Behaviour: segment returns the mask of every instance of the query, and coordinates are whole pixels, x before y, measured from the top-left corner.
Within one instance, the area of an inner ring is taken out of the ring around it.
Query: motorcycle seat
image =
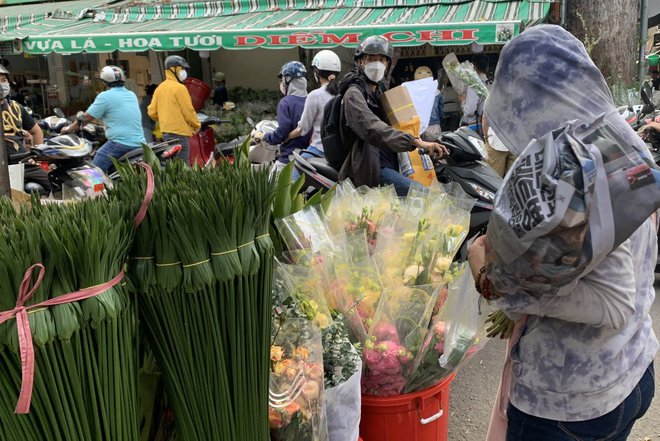
[[[307,162],[313,166],[320,174],[336,182],[339,180],[338,175],[338,171],[331,166],[324,158],[311,157],[309,158],[305,158]]]
[[[144,155],[143,154],[143,149],[141,148],[136,148],[126,153],[119,158],[118,157],[118,162],[123,162],[130,159]]]

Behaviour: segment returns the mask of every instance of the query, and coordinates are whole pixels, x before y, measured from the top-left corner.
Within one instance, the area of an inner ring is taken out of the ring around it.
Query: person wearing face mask
[[[189,138],[198,131],[201,126],[194,108],[189,92],[183,83],[187,77],[187,71],[190,67],[184,58],[174,55],[165,58],[165,74],[166,78],[155,91],[151,103],[148,107],[148,114],[151,119],[158,122],[165,141],[173,140],[181,144],[182,148],[177,157],[188,163],[190,151]]]
[[[138,101],[136,94],[124,87],[126,78],[122,69],[117,66],[104,66],[100,72],[100,78],[106,86],[107,90],[99,94],[87,110],[81,117],[83,124],[95,119],[100,119],[104,121],[106,128],[105,134],[108,140],[99,149],[93,159],[93,164],[106,172],[112,167],[112,158],[118,158],[131,151],[140,147],[146,142],[141,124],[141,116]],[[78,130],[79,124],[77,121],[61,130],[65,133]]]
[[[308,130],[301,135],[290,135],[298,125],[303,113],[307,96],[306,67],[298,61],[290,61],[283,65],[278,76],[279,80],[280,91],[284,96],[277,105],[277,119],[278,127],[275,131],[264,134],[259,132],[252,135],[255,140],[265,140],[268,144],[275,145],[280,144],[280,151],[277,159],[278,167],[289,163],[289,157],[295,150],[306,149],[309,145],[311,130]]]
[[[5,137],[5,145],[8,157],[20,153],[28,151],[26,144],[26,135],[32,138],[31,145],[42,144],[44,141],[43,134],[40,128],[30,113],[21,105],[15,101],[9,98],[10,92],[10,73],[4,65],[0,64],[0,104],[1,108],[3,129]],[[37,165],[26,163],[24,167],[24,181],[37,183],[43,187],[46,191],[50,191],[51,188],[47,173]]]
[[[424,141],[409,134],[393,128],[386,121],[386,116],[380,105],[380,99],[384,86],[382,82],[391,65],[393,50],[388,40],[381,36],[370,36],[361,42],[354,57],[356,67],[342,80],[339,93],[343,96],[341,118],[341,136],[344,144],[350,147],[350,151],[340,170],[339,179],[351,179],[355,186],[365,185],[372,187],[380,185],[394,185],[397,195],[406,196],[411,185],[420,185],[399,173],[398,152],[412,151],[418,148],[426,149],[433,157],[440,158],[447,154],[447,149],[439,143]]]

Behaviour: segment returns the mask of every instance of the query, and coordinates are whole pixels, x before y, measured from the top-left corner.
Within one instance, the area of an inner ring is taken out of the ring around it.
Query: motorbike
[[[157,143],[151,143],[146,146],[151,149],[154,154],[160,161],[161,165],[164,165],[165,161],[175,158],[182,148],[183,147],[174,140]],[[131,164],[135,164],[142,161],[144,157],[144,152],[143,148],[137,148],[123,155],[116,161],[120,163],[127,162]],[[108,170],[108,177],[113,181],[119,180],[120,176],[114,165]]]
[[[201,126],[200,130],[190,138],[190,149],[189,164],[191,165],[197,164],[204,167],[213,155],[215,150],[215,131],[212,126],[212,125],[224,123],[230,123],[230,121],[208,116],[204,113],[198,111],[197,117],[200,122]]]
[[[45,143],[32,146],[30,151],[10,156],[10,162],[17,163],[27,163],[31,161],[48,164],[48,177],[52,190],[53,195],[57,198],[68,199],[95,197],[103,193],[106,187],[112,183],[102,170],[88,163],[92,150],[92,146],[90,142],[75,135],[59,135],[48,139]],[[25,192],[37,192],[45,196],[46,192],[41,185],[31,182],[24,185]]]
[[[256,124],[249,116],[246,120],[252,129],[250,134],[240,136],[226,143],[219,143],[215,145],[214,152],[212,156],[207,163],[207,166],[211,166],[211,164],[221,160],[226,160],[233,164],[234,158],[235,150],[244,144],[246,139],[250,137],[250,144],[248,154],[248,158],[255,167],[265,165],[269,166],[274,163],[279,151],[279,145],[271,145],[265,142],[263,139],[258,141],[254,138],[254,134],[259,131],[263,133],[271,132],[276,130],[278,126],[276,121],[272,120],[263,120]]]
[[[502,179],[484,160],[482,152],[486,150],[479,135],[466,127],[462,127],[453,132],[444,132],[437,140],[448,148],[449,154],[441,160],[434,163],[436,175],[439,182],[444,184],[457,183],[470,196],[477,200],[471,211],[470,226],[468,239],[485,232],[493,206],[495,195],[501,185]],[[338,180],[338,171],[328,164],[324,157],[320,157],[312,152],[307,151],[313,157],[305,158],[300,155],[306,151],[294,152],[294,165],[305,178],[303,189],[309,192],[324,191],[332,187]],[[467,239],[457,257],[465,258]]]
[[[44,133],[45,139],[61,134],[61,130],[65,127],[69,125],[71,121],[67,119],[63,111],[58,108],[53,109],[54,115],[49,116],[38,121],[38,124]],[[85,124],[80,124],[79,132],[77,134],[78,136],[86,139],[91,142],[93,146],[102,145],[105,141],[105,129],[102,125],[91,123],[87,123]]]

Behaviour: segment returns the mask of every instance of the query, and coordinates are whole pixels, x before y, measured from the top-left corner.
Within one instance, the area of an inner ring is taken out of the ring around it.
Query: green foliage
[[[252,127],[246,122],[249,116],[255,123],[263,119],[275,119],[277,104],[281,96],[278,91],[262,90],[258,90],[247,88],[238,87],[230,89],[230,99],[236,106],[233,110],[227,111],[218,108],[214,106],[208,106],[204,111],[207,115],[230,121],[230,123],[224,123],[215,127],[217,142],[228,142],[235,138],[250,133]]]

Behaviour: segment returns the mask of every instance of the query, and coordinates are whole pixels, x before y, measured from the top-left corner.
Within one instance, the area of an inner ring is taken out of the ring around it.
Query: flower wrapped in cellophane
[[[459,95],[465,94],[468,88],[472,89],[479,97],[483,99],[487,98],[489,91],[487,87],[479,77],[471,62],[467,61],[460,63],[454,53],[450,53],[443,59],[442,64],[446,71],[453,87]]]
[[[303,295],[297,299],[312,307],[306,317],[318,322],[317,315],[340,313],[347,325],[352,342],[361,349],[363,363],[362,392],[371,395],[391,396],[431,386],[453,372],[460,362],[452,362],[440,370],[439,359],[444,353],[440,340],[446,340],[445,329],[453,320],[446,312],[445,299],[460,298],[460,292],[469,289],[463,284],[448,286],[466,271],[452,263],[469,230],[470,212],[473,201],[455,186],[443,188],[439,185],[418,191],[411,191],[407,198],[398,198],[392,188],[355,189],[348,183],[340,183],[327,212],[314,211],[282,219],[276,224],[281,234],[296,250],[298,265],[305,264],[306,272],[292,266],[288,272],[301,275],[294,284],[294,291]],[[451,312],[462,320],[461,307],[477,315],[477,303],[459,303]],[[317,277],[314,283],[304,281],[306,277]]]
[[[451,267],[453,279],[450,283],[445,295],[445,300],[439,312],[433,315],[431,329],[427,334],[421,348],[412,364],[412,374],[404,391],[406,393],[424,389],[432,386],[452,373],[475,353],[482,348],[487,340],[485,322],[488,315],[485,310],[489,305],[478,305],[480,295],[476,291],[469,268],[467,264],[461,264]]]
[[[270,352],[271,366],[269,390],[269,422],[272,441],[327,441],[327,430],[323,405],[323,351],[320,329],[306,319],[276,320],[273,326],[273,340]]]

